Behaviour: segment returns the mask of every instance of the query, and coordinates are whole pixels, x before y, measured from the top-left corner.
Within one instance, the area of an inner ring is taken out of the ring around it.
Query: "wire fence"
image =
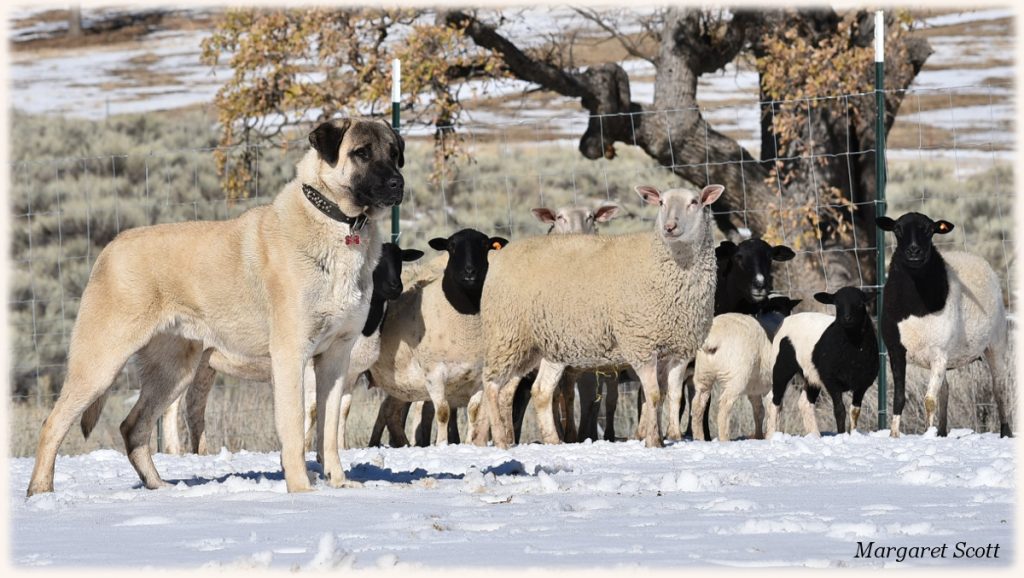
[[[806,178],[819,179],[815,165],[840,158],[851,193],[849,202],[833,202],[816,194],[826,183],[813,182],[813,213],[825,218],[835,209],[847,211],[853,224],[846,244],[826,246],[821,230],[812,231],[813,242],[800,242],[801,232],[779,215],[776,235],[820,267],[821,286],[803,287],[798,281],[808,276],[797,260],[777,265],[775,291],[808,301],[814,291],[839,289],[831,263],[842,254],[853,253],[852,284],[875,289],[870,263],[875,257],[873,225],[860,227],[873,198],[863,198],[854,160],[874,153],[848,134],[833,147],[791,158],[758,158],[763,110],[775,114],[786,102],[753,102],[704,106],[698,111],[720,132],[737,140],[734,158],[711,158],[707,133],[690,139],[707,152],[702,163],[686,163],[672,150],[672,166],[660,166],[630,143],[618,143],[616,159],[585,160],[576,148],[591,119],[586,114],[520,110],[518,121],[487,118],[494,112],[479,110],[454,131],[468,156],[451,159],[439,178],[432,180],[431,127],[402,127],[408,138],[405,201],[401,208],[402,246],[424,248],[427,239],[469,226],[513,240],[546,232],[546,226],[535,221],[529,209],[611,200],[622,204],[625,215],[605,225],[602,234],[615,234],[651,228],[654,214],[641,206],[632,191],[636,184],[681,185],[673,170],[700,169],[709,177],[717,166],[735,165],[740,173],[743,203],[732,207],[728,214],[743,236],[758,212],[782,215],[786,199],[781,175],[769,185],[779,194],[780,207],[746,206],[747,192],[757,186],[754,166],[781,160],[804,165]],[[248,198],[230,199],[220,188],[207,122],[201,147],[163,146],[150,150],[79,156],[31,157],[28,142],[12,139],[16,160],[10,164],[13,278],[8,305],[11,315],[11,400],[17,404],[52,405],[64,376],[68,344],[82,291],[99,250],[123,229],[151,224],[233,217],[254,206],[267,203],[293,174],[295,162],[305,153],[304,137],[285,146],[249,144],[254,171]],[[954,222],[954,233],[935,240],[942,250],[962,249],[985,256],[1001,278],[1008,309],[1014,313],[1013,165],[1013,88],[997,84],[907,90],[888,143],[889,215],[915,210]],[[873,92],[801,100],[809,119],[813,111],[845,114],[847,128],[858,122],[851,111],[873,114]],[[976,408],[964,427],[989,429],[989,397],[975,392],[989,376],[974,369],[960,388],[965,404]],[[141,387],[135,364],[130,361],[116,386],[127,395]],[[260,407],[248,422],[261,431],[273,426],[269,407]],[[644,111],[645,123],[692,110]],[[118,131],[98,125],[77,129],[83,138]],[[911,382],[923,379],[910,372],[907,413],[915,406]],[[865,407],[864,423],[870,423],[872,407]],[[954,401],[958,393],[957,378],[952,379]],[[905,412],[904,426],[914,427]],[[800,136],[814,142],[814,132]]]

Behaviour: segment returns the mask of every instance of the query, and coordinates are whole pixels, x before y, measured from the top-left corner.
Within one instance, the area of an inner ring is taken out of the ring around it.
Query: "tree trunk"
[[[719,229],[737,241],[736,227],[748,227],[754,235],[799,244],[799,239],[814,239],[813,246],[799,246],[798,258],[783,266],[776,278],[776,289],[804,300],[808,308],[818,308],[810,296],[826,288],[831,292],[845,285],[875,285],[874,153],[859,153],[875,147],[873,96],[808,101],[803,136],[778,152],[772,122],[775,104],[762,105],[761,158],[756,159],[733,139],[718,132],[703,118],[696,98],[699,75],[721,69],[745,47],[762,54],[765,35],[779,35],[791,29],[813,42],[836,33],[841,19],[830,9],[794,12],[738,10],[721,30],[721,23],[694,9],[672,8],[667,10],[657,58],[654,103],[650,108],[631,101],[629,76],[618,63],[595,65],[582,72],[567,71],[529,57],[491,27],[460,11],[445,13],[447,24],[461,27],[478,45],[500,53],[512,75],[563,95],[578,98],[592,116],[578,148],[589,159],[614,158],[616,142],[638,146],[661,165],[692,185],[723,184],[727,189],[714,208]],[[886,132],[890,129],[904,94],[898,90],[908,87],[931,51],[924,39],[902,38],[887,48]],[[852,234],[840,235],[837,221],[820,196],[831,187],[844,199],[857,204],[853,212],[839,208],[839,214],[853,223]],[[816,226],[810,219],[787,228],[777,210],[807,206],[823,217]],[[873,36],[873,21],[865,10],[857,14],[852,46],[869,46]],[[891,16],[886,24],[891,36],[898,24]],[[862,72],[873,78],[873,67]]]

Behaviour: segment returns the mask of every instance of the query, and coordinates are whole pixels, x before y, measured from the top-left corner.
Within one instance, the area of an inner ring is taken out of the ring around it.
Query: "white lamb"
[[[532,391],[545,443],[559,443],[550,410],[551,396],[566,365],[581,368],[628,364],[639,374],[646,396],[643,429],[648,447],[661,446],[659,365],[667,370],[669,387],[681,387],[684,370],[709,332],[712,320],[716,269],[709,205],[719,198],[725,187],[710,184],[699,193],[679,188],[660,193],[655,187],[641,186],[635,189],[645,202],[659,207],[655,231],[621,236],[564,235],[536,237],[520,241],[495,255],[480,304],[485,348],[484,397],[495,444],[506,448],[512,438],[511,416],[499,410],[499,396],[505,388],[514,389],[522,375],[540,366]]]

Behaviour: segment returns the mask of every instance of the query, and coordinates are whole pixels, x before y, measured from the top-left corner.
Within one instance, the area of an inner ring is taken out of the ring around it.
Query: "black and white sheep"
[[[894,382],[893,416],[890,433],[894,438],[900,435],[900,419],[905,403],[906,362],[931,371],[925,399],[926,425],[932,427],[938,410],[938,434],[946,435],[949,389],[945,374],[948,369],[958,368],[984,356],[993,377],[993,390],[1000,422],[1000,436],[1012,436],[1006,359],[1007,339],[1007,321],[998,277],[988,263],[980,257],[961,251],[940,252],[932,243],[933,234],[946,234],[953,230],[953,224],[943,220],[934,221],[922,213],[910,212],[895,220],[885,216],[875,219],[880,229],[895,233],[897,244],[890,263],[883,295],[882,335],[887,348]]]
[[[806,433],[816,436],[820,435],[816,421],[813,406],[822,388],[827,390],[832,399],[837,432],[844,433],[846,425],[846,412],[841,393],[852,390],[851,430],[856,429],[864,394],[877,378],[879,359],[875,330],[866,306],[870,300],[869,296],[856,287],[844,287],[833,294],[822,292],[815,294],[814,298],[821,303],[835,306],[836,316],[819,313],[802,313],[791,316],[784,320],[772,343],[772,382],[773,398],[768,410],[766,438],[770,438],[777,428],[779,414],[788,383],[796,374],[801,374],[806,384],[799,401]]]

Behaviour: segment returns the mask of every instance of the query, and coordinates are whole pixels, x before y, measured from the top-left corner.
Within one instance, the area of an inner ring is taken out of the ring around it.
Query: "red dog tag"
[[[356,245],[360,244],[360,235],[346,235],[345,240],[346,245],[356,244]]]

